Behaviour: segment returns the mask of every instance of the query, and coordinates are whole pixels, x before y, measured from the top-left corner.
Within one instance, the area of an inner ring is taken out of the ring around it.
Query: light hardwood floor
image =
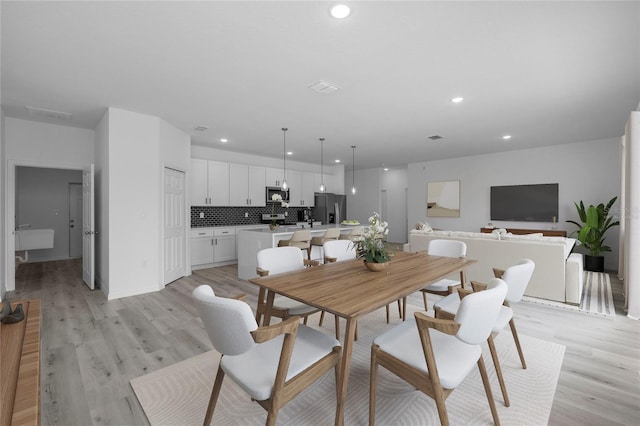
[[[210,344],[197,316],[190,293],[199,284],[208,283],[223,297],[247,292],[247,302],[255,307],[258,291],[251,283],[237,280],[237,267],[229,266],[198,271],[169,285],[161,292],[107,301],[102,291],[90,291],[82,284],[79,260],[21,264],[16,273],[16,291],[7,293],[7,299],[40,297],[42,304],[42,425],[143,425],[148,423],[129,384],[130,379],[196,355],[210,349]],[[617,316],[611,319],[524,303],[514,306],[519,333],[561,343],[567,347],[549,423],[553,425],[640,425],[640,324],[625,317],[620,307],[622,303],[621,284],[613,278]],[[422,307],[422,297],[417,294],[407,302]]]

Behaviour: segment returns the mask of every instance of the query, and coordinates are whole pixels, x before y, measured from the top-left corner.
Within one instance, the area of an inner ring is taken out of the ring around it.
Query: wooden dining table
[[[343,344],[343,351],[337,387],[336,425],[343,425],[345,405],[357,320],[361,317],[413,293],[428,285],[453,273],[460,272],[464,275],[465,268],[477,261],[469,259],[432,256],[423,252],[417,253],[395,252],[385,272],[372,272],[365,267],[362,260],[345,261],[326,264],[291,272],[262,277],[251,278],[249,281],[267,290],[267,297],[264,324],[269,324],[275,294],[280,294],[333,314],[346,320],[346,326]]]

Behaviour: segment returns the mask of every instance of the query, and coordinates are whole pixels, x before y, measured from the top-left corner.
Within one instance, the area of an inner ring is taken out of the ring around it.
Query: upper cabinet
[[[280,187],[282,185],[283,173],[283,169],[275,168],[266,168],[265,175],[266,173],[266,186],[276,187]]]
[[[292,171],[287,170],[287,182],[290,189],[290,198],[289,205],[293,207],[314,207],[314,194],[315,190],[314,185],[314,174],[306,172]]]
[[[247,206],[258,207],[266,205],[265,194],[266,181],[265,180],[265,168],[258,166],[251,166],[240,164],[229,164],[229,174],[230,178],[229,185],[229,206]]]
[[[229,165],[228,163],[199,159],[191,159],[191,180],[190,203],[193,206],[225,206],[229,205]]]

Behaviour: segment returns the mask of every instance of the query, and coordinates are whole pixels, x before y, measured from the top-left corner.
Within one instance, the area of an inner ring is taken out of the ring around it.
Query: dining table
[[[366,268],[361,259],[330,263],[285,273],[253,278],[248,281],[267,291],[264,324],[268,325],[271,317],[270,311],[276,294],[288,297],[333,314],[346,320],[342,357],[339,370],[337,388],[336,425],[344,425],[344,415],[350,368],[358,318],[405,297],[436,281],[454,273],[461,273],[464,286],[464,272],[467,267],[477,261],[471,259],[446,257],[429,255],[425,252],[412,253],[402,252],[395,252],[386,268],[380,272],[373,272]]]

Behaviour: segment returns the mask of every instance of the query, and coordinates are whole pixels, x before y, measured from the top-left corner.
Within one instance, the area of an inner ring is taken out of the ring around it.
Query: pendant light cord
[[[285,189],[287,188],[286,179],[286,133],[288,130],[288,128],[282,128],[283,134],[283,179],[282,188]]]

